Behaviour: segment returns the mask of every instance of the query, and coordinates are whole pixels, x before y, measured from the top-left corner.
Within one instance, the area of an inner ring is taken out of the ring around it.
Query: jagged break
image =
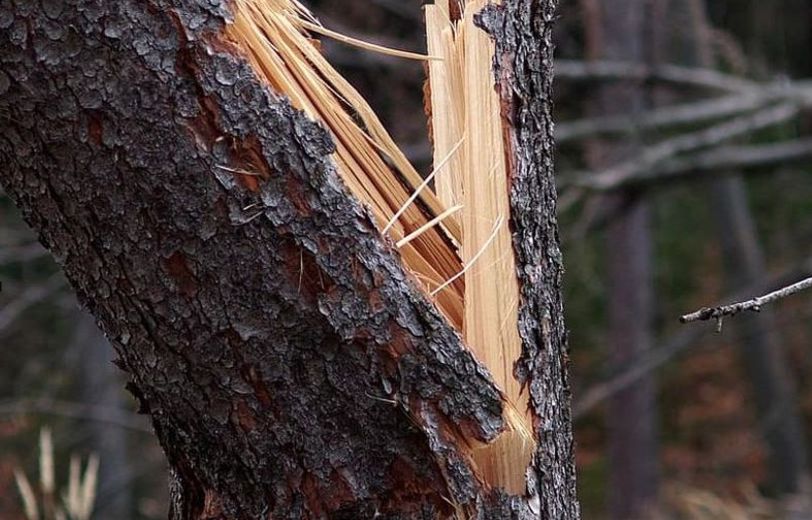
[[[335,160],[339,173],[353,194],[370,207],[380,229],[397,243],[405,267],[415,275],[416,281],[453,327],[463,335],[466,344],[491,373],[505,396],[505,418],[509,428],[494,443],[473,447],[472,458],[484,483],[518,495],[525,491],[524,477],[534,446],[527,397],[513,375],[513,365],[522,352],[517,328],[519,291],[509,226],[509,172],[504,129],[492,71],[494,49],[490,38],[474,25],[473,16],[487,4],[487,0],[446,0],[425,6],[428,42],[429,98],[435,170],[428,178],[435,182],[432,190],[395,144],[365,100],[323,57],[307,33],[315,32],[370,49],[413,58],[413,54],[386,50],[325,30],[297,0],[235,0],[234,20],[225,35],[245,54],[260,77],[333,133],[336,143]]]

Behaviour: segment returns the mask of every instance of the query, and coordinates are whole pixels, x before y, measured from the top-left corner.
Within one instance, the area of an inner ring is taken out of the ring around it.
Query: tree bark
[[[492,441],[504,429],[502,397],[488,375],[408,275],[391,243],[380,236],[368,211],[349,195],[330,160],[334,147],[330,134],[260,83],[247,63],[221,35],[231,16],[226,0],[71,0],[0,3],[0,182],[62,266],[81,300],[99,320],[131,379],[129,387],[150,416],[171,468],[172,519],[255,518],[442,518],[472,514],[480,518],[577,519],[565,332],[560,289],[563,270],[556,229],[551,110],[553,0],[510,0],[480,16],[497,43],[496,78],[504,101],[506,136],[511,146],[512,222],[522,298],[519,324],[524,350],[515,372],[528,385],[538,441],[525,496],[511,496],[484,485],[470,467],[470,443]],[[232,170],[263,171],[269,180],[235,174]]]

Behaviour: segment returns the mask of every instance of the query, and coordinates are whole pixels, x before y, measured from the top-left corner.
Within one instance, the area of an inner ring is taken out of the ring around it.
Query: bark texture
[[[395,248],[378,233],[367,210],[349,195],[330,160],[334,147],[329,134],[263,85],[220,32],[230,16],[227,2],[218,0],[45,0],[0,4],[0,156],[2,185],[63,267],[80,298],[100,322],[131,379],[130,388],[151,418],[172,470],[172,519],[255,518],[440,518],[473,513],[480,518],[577,518],[566,364],[566,340],[560,301],[561,263],[555,220],[550,106],[552,1],[512,1],[485,16],[500,44],[499,67],[514,151],[514,226],[523,292],[520,326],[526,350],[516,372],[529,383],[540,442],[525,497],[511,497],[482,485],[471,470],[467,442],[493,440],[503,428],[501,397],[490,378],[401,267]],[[235,170],[258,172],[262,177],[234,174]]]
[[[564,269],[556,216],[557,196],[554,174],[554,149],[552,103],[553,71],[553,27],[557,2],[553,0],[515,0],[504,2],[504,8],[486,10],[478,20],[496,41],[495,70],[502,99],[508,149],[512,151],[511,223],[521,295],[519,311],[519,327],[523,345],[523,354],[515,369],[516,376],[528,384],[534,413],[538,448],[528,483],[532,503],[537,500],[541,518],[576,518],[580,516],[576,493],[575,468],[568,372],[567,332],[564,322],[562,291]]]

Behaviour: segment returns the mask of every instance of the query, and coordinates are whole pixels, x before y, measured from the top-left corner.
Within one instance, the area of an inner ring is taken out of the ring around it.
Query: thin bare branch
[[[623,371],[610,377],[605,381],[588,388],[573,405],[573,418],[580,419],[609,398],[633,385],[652,371],[656,370],[699,342],[708,330],[701,327],[682,329],[664,342],[661,347],[643,353],[636,359],[629,362]],[[737,291],[730,296],[731,300],[741,299],[754,292],[764,291],[783,286],[792,280],[801,277],[812,276],[812,258],[798,268],[792,269],[743,290]]]
[[[721,73],[714,70],[699,68],[684,67],[672,65],[662,65],[653,67],[638,63],[615,61],[595,61],[557,60],[555,64],[556,77],[574,80],[620,80],[657,81],[675,83],[705,89],[735,93],[742,93],[751,92],[760,88],[758,83],[732,75]]]
[[[93,404],[80,403],[42,398],[43,399],[29,399],[0,401],[0,415],[45,414],[74,419],[101,422],[117,426],[134,431],[152,434],[153,432],[146,418],[132,412],[115,407]]]
[[[705,129],[671,138],[646,148],[633,159],[598,173],[576,174],[572,184],[598,191],[608,191],[634,182],[637,178],[654,168],[657,164],[680,154],[714,146],[741,136],[788,121],[799,113],[800,108],[797,103],[785,102],[757,112],[736,118]]]
[[[742,312],[760,312],[763,306],[793,295],[808,289],[812,288],[812,276],[801,281],[764,295],[749,300],[727,305],[701,309],[693,313],[684,315],[679,319],[683,323],[687,323],[701,321],[716,320],[718,324],[718,330],[721,330],[722,321],[725,317],[734,316]]]

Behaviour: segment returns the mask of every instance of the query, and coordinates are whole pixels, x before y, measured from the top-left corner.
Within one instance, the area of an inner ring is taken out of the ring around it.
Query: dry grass
[[[36,490],[22,470],[15,469],[14,476],[23,505],[23,509],[27,520],[90,520],[96,495],[99,460],[94,454],[90,456],[83,475],[79,456],[71,456],[68,481],[60,502],[57,491],[53,444],[50,430],[44,429],[40,432],[39,455],[39,484]]]
[[[522,351],[517,325],[519,290],[509,227],[508,171],[499,95],[495,90],[491,67],[495,50],[489,36],[474,26],[473,17],[490,0],[467,0],[458,19],[452,20],[459,10],[444,0],[426,7],[429,56],[390,50],[349,38],[322,27],[297,0],[236,0],[234,23],[227,28],[227,38],[246,55],[261,78],[313,118],[323,123],[334,134],[337,150],[334,158],[340,175],[354,195],[369,206],[383,234],[390,236],[401,252],[403,263],[482,363],[488,367],[506,397],[506,420],[510,427],[495,443],[474,449],[473,458],[484,481],[514,493],[524,493],[524,473],[533,451],[533,436],[526,395],[513,376],[513,365]],[[391,139],[370,107],[351,85],[325,60],[307,32],[324,35],[369,50],[425,61],[429,72],[431,122],[435,170],[426,180],[421,177]]]
[[[660,506],[648,516],[653,520],[777,520],[787,518],[808,518],[808,514],[799,514],[795,504],[788,503],[784,504],[764,498],[753,485],[745,485],[733,496],[722,496],[709,490],[673,483],[664,486]]]

